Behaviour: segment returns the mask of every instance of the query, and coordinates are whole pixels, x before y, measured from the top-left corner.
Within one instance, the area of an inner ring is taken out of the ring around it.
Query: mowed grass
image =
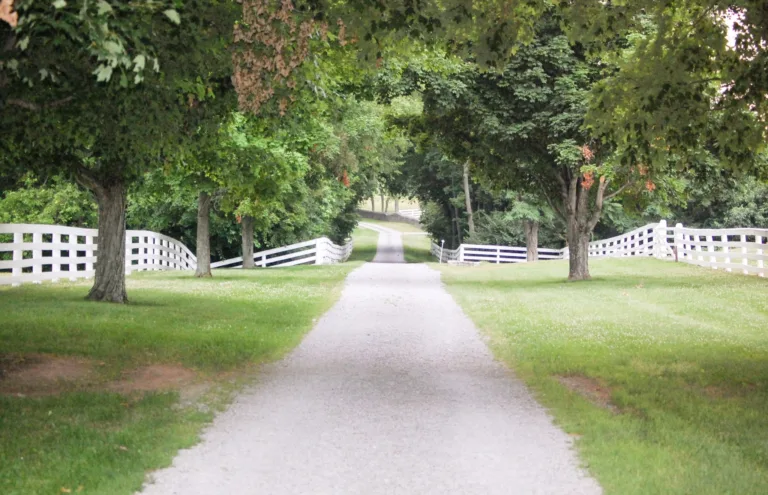
[[[669,262],[636,259],[591,261],[592,282],[566,283],[567,263],[556,261],[508,266],[454,267],[439,265],[449,290],[472,319],[489,336],[492,350],[532,387],[540,401],[551,409],[558,424],[574,436],[582,459],[609,494],[768,494],[768,280]],[[560,377],[575,377],[591,385],[577,392],[561,384]],[[602,394],[612,403],[612,409],[594,398]]]
[[[379,233],[375,231],[359,227],[353,231],[352,237],[354,244],[354,248],[350,256],[349,261],[356,261],[371,262],[376,255],[378,242]]]
[[[431,241],[427,235],[420,235],[425,233],[419,226],[403,222],[392,222],[367,219],[360,219],[364,222],[389,228],[403,233],[402,239],[403,243],[404,256],[407,263],[420,263],[434,261],[435,259],[430,253]],[[368,229],[359,229],[365,231]],[[366,232],[374,232],[369,230]]]
[[[215,271],[212,279],[194,279],[189,272],[137,273],[128,278],[129,306],[85,302],[88,282],[21,286],[0,290],[0,353],[47,353],[63,356],[81,356],[103,363],[99,369],[106,381],[140,365],[161,363],[186,366],[209,376],[239,376],[253,364],[279,358],[299,343],[311,324],[337,300],[345,276],[360,263],[342,265],[263,270]],[[40,397],[0,396],[0,494],[84,493],[128,494],[140,489],[146,471],[168,465],[177,450],[196,443],[200,429],[212,418],[211,410],[221,405],[233,387],[230,379],[222,382],[204,397],[204,407],[183,405],[177,392],[126,395],[89,389]]]

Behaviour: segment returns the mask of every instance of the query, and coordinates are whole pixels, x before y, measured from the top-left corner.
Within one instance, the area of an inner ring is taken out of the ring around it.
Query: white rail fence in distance
[[[649,224],[622,235],[607,239],[590,242],[588,248],[590,257],[598,258],[609,257],[654,257],[659,259],[674,260],[729,271],[736,271],[765,277],[768,263],[768,229],[745,228],[741,229],[689,229],[680,224],[670,228],[664,219],[658,223]],[[518,247],[462,244],[455,250],[443,250],[442,261],[508,263],[526,262],[526,247]],[[539,248],[539,260],[568,259],[569,252],[567,247],[561,250]],[[440,259],[441,247],[432,242],[431,253]]]
[[[0,224],[0,285],[19,285],[25,283],[40,283],[44,281],[73,280],[94,277],[97,258],[98,231],[93,229],[48,225],[26,224]],[[125,270],[127,275],[134,271],[161,270],[194,270],[197,266],[196,257],[183,243],[156,232],[128,230],[126,234],[126,251]],[[349,258],[353,247],[351,241],[343,246],[337,246],[325,237],[297,244],[255,253],[254,259],[259,267],[282,267],[303,264],[329,264],[343,262]],[[242,267],[242,257],[211,264],[213,268],[226,267]]]

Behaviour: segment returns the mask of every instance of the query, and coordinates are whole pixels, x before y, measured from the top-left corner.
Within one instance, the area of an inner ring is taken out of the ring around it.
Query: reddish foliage
[[[587,163],[591,162],[592,161],[594,157],[594,153],[587,144],[584,144],[581,148],[581,152],[583,157]]]
[[[18,13],[13,11],[13,6],[14,0],[0,0],[0,20],[4,21],[12,27],[16,27],[18,22]]]
[[[594,183],[594,173],[592,172],[585,172],[582,179],[581,184],[584,189],[589,190],[592,186]]]
[[[647,180],[645,184],[646,190],[649,192],[655,191],[656,187],[655,183],[651,180]]]
[[[233,80],[236,89],[241,110],[256,112],[275,94],[275,89],[284,86],[294,90],[296,83],[291,78],[309,54],[309,42],[312,35],[317,32],[322,36],[327,27],[317,23],[311,19],[299,20],[291,0],[282,0],[278,3],[273,0],[243,0],[243,20],[234,27],[234,39],[243,49],[234,51],[233,56],[234,73]],[[281,100],[280,110],[283,115],[288,103]]]
[[[343,172],[342,176],[341,181],[344,186],[348,188],[350,187],[350,180],[348,176],[348,174],[346,168]]]

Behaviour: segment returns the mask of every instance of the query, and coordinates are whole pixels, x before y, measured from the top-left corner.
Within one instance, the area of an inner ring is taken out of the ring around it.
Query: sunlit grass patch
[[[591,261],[592,282],[567,283],[567,262],[554,261],[504,266],[455,267],[442,265],[443,280],[462,307],[490,338],[490,347],[534,389],[543,403],[551,408],[559,425],[577,437],[581,457],[609,494],[726,493],[751,494],[768,493],[768,349],[768,280],[651,259]],[[589,392],[563,383],[563,377],[583,377],[612,407],[606,407]]]
[[[129,305],[86,302],[89,281],[25,286],[4,290],[1,295],[0,355],[40,354],[83,358],[92,371],[86,383],[62,384],[59,394],[0,395],[0,492],[12,494],[55,493],[89,493],[130,494],[140,488],[146,470],[168,465],[177,449],[194,444],[201,427],[211,419],[210,409],[222,403],[222,395],[242,381],[254,364],[279,358],[292,349],[338,297],[345,276],[360,263],[338,265],[246,270],[217,270],[211,279],[197,279],[187,272],[142,272],[128,276]],[[168,369],[190,370],[210,386],[199,401],[179,401],[186,391],[120,394],[119,379],[135,368],[155,364],[167,365]]]

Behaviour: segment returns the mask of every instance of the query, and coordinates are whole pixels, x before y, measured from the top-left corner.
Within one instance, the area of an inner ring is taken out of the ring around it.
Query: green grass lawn
[[[551,409],[558,423],[576,438],[581,458],[609,494],[768,494],[768,280],[649,259],[591,261],[592,282],[566,283],[567,262],[553,261],[519,265],[467,267],[439,266],[451,294],[489,338],[492,351],[532,387],[540,401]]]
[[[434,261],[430,253],[430,240],[428,236],[424,235],[408,235],[411,234],[419,234],[425,232],[418,226],[403,222],[391,222],[367,219],[362,219],[360,221],[390,228],[406,234],[402,236],[405,260],[409,263],[418,263]],[[365,229],[359,229],[355,232],[364,232],[378,236],[375,232]],[[374,246],[374,256],[375,254],[375,244]]]
[[[195,444],[200,428],[212,418],[211,409],[222,404],[236,377],[243,377],[252,364],[279,358],[295,346],[316,319],[337,300],[345,276],[360,263],[339,265],[261,270],[215,271],[213,279],[194,279],[189,272],[136,273],[128,278],[129,306],[85,302],[89,282],[36,285],[0,289],[0,357],[13,353],[41,353],[88,358],[97,363],[95,381],[106,384],[120,376],[122,372],[145,364],[170,364],[187,366],[218,384],[203,398],[206,407],[181,405],[179,392],[123,395],[93,388],[67,389],[60,394],[36,397],[0,396],[0,492],[4,494],[75,493],[82,486],[82,493],[129,494],[140,488],[146,470],[168,465],[177,449]]]
[[[349,261],[363,261],[368,262],[372,261],[376,254],[379,234],[375,231],[359,227],[354,230],[352,236],[354,244],[354,248],[350,256]]]
[[[402,232],[418,233],[425,232],[420,227],[420,226],[405,222],[393,222],[373,219],[361,218],[360,221],[363,222],[381,226]]]

